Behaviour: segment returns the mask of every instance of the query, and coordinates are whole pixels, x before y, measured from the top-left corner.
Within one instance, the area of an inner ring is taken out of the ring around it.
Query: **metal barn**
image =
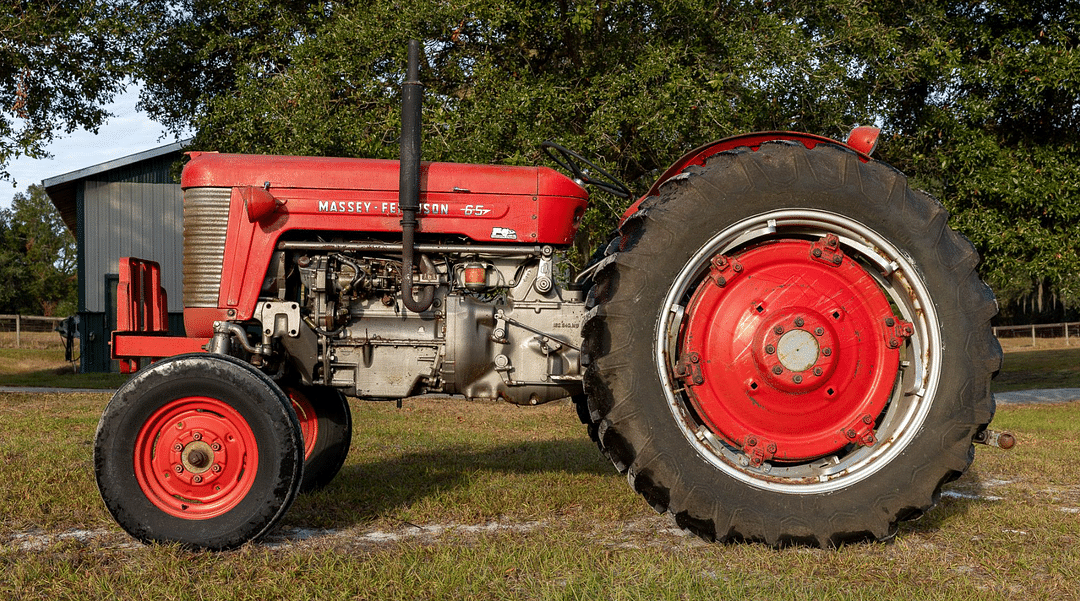
[[[158,261],[162,267],[163,285],[167,292],[170,331],[175,334],[183,334],[181,273],[183,204],[180,186],[173,175],[175,166],[181,159],[186,140],[43,180],[46,192],[77,240],[81,367],[86,372],[116,371],[109,349],[110,334],[116,322],[116,292],[119,257],[131,256]]]

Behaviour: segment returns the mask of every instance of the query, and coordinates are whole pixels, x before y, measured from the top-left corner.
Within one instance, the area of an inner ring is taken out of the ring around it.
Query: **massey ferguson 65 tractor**
[[[571,177],[549,168],[420,162],[417,44],[412,44],[404,100],[401,161],[192,153],[181,177],[184,194],[184,337],[168,336],[157,264],[122,258],[119,317],[112,352],[129,369],[152,357],[113,397],[99,423],[94,452],[98,488],[112,516],[135,538],[212,549],[234,548],[271,530],[300,492],[327,484],[343,465],[352,437],[348,397],[383,401],[430,393],[532,405],[571,397],[591,437],[650,505],[705,539],[831,546],[847,541],[890,539],[899,523],[932,507],[943,484],[960,476],[974,459],[973,441],[1008,446],[1006,437],[986,429],[996,408],[988,386],[1002,358],[988,322],[997,310],[993,295],[976,274],[976,250],[946,225],[947,213],[934,198],[910,188],[903,174],[870,157],[877,131],[859,127],[846,142],[791,131],[743,135],[702,146],[681,158],[627,211],[615,236],[579,274],[560,277],[559,254],[570,247],[588,202],[585,186],[627,195],[626,188],[571,151],[549,143],[544,148]]]

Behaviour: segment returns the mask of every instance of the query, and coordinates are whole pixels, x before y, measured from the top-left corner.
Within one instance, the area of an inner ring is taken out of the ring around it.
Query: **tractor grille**
[[[183,274],[184,307],[217,307],[221,280],[230,202],[231,188],[204,187],[184,190]]]

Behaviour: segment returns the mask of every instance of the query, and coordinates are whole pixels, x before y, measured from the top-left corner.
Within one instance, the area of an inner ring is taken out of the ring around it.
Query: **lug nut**
[[[751,446],[756,446],[758,441],[757,441],[756,437],[755,437],[750,436],[747,440],[747,445],[753,447]]]
[[[765,350],[766,354],[771,354],[775,353],[775,347],[772,345],[766,345]]]
[[[822,354],[827,357],[832,355],[832,349],[827,347],[827,348],[822,349]]]
[[[214,442],[216,443],[211,444],[211,449],[216,452],[221,450],[221,446],[220,443]]]
[[[816,335],[820,336],[824,334],[824,329],[821,327],[816,327],[814,331],[815,335]]]
[[[201,440],[202,436],[201,433],[200,433],[197,432],[192,435],[193,440],[197,441]]]
[[[873,418],[869,415],[868,414],[863,416],[862,420],[864,423],[869,425],[873,422]]]
[[[887,327],[893,327],[895,324],[895,320],[891,317],[886,319],[885,323]]]
[[[814,375],[816,376],[820,376],[824,373],[823,372],[822,368],[818,367],[815,367],[813,371]]]
[[[783,372],[783,368],[780,366],[775,366],[771,369],[775,375],[781,375]]]
[[[793,383],[798,384],[802,383],[803,379],[801,375],[795,375],[793,378]]]
[[[221,466],[217,464],[213,464],[215,465],[211,466],[211,470],[216,473],[221,471]]]
[[[774,328],[774,332],[778,335],[783,334],[784,330],[783,326],[782,325],[778,325]]]
[[[196,474],[193,478],[193,482],[197,484],[201,483],[203,479],[202,480],[202,476]]]
[[[180,465],[175,465],[174,468],[173,468],[176,473],[179,474],[183,472],[183,467]]]
[[[805,323],[802,317],[797,317],[794,322],[795,326],[798,327],[802,327]]]
[[[183,446],[179,443],[176,443],[173,448],[175,452],[180,452],[183,450]]]

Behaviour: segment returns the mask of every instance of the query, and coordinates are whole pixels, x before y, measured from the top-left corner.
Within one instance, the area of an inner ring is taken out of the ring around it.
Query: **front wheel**
[[[95,469],[99,491],[110,513],[127,532],[143,542],[174,542],[194,548],[228,549],[256,539],[268,532],[286,511],[296,495],[302,477],[303,448],[299,424],[283,391],[269,378],[245,362],[221,355],[192,354],[168,358],[135,375],[117,391],[104,411],[97,430],[94,452]]]
[[[347,398],[340,390],[326,386],[290,385],[284,388],[299,422],[304,444],[304,473],[300,488],[301,493],[317,490],[327,485],[338,473],[346,460],[351,443],[352,431],[351,411]]]
[[[709,539],[759,540],[775,545],[799,542],[828,546],[865,538],[884,540],[894,535],[898,521],[917,516],[935,503],[942,484],[961,475],[973,458],[972,438],[989,423],[995,409],[988,385],[1002,355],[988,324],[997,304],[974,270],[978,257],[969,243],[947,227],[945,210],[932,198],[910,189],[900,173],[834,146],[768,143],[755,152],[745,149],[719,154],[670,183],[623,226],[618,250],[596,276],[596,308],[584,331],[587,353],[593,358],[586,375],[590,414],[605,450],[628,474],[635,489],[658,509],[672,512],[679,524]],[[654,366],[627,373],[628,364]]]

